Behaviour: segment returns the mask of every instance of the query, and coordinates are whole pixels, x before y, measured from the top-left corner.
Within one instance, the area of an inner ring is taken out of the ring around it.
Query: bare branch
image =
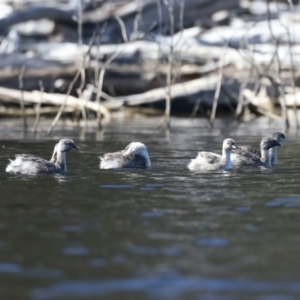
[[[23,122],[23,129],[26,130],[27,128],[27,121],[25,113],[24,100],[24,90],[23,79],[25,72],[25,66],[23,66],[19,74],[19,88],[21,93],[20,102],[20,106],[23,113],[22,112]]]
[[[121,53],[119,53],[116,51],[113,55],[111,55],[109,59],[106,61],[104,65],[101,69],[99,76],[98,84],[97,85],[97,89],[96,102],[99,106],[100,108],[100,103],[102,92],[103,87],[103,83],[105,72],[110,63]],[[98,127],[100,129],[102,128],[101,119],[101,112],[100,109],[97,113]]]
[[[36,107],[36,117],[34,125],[33,133],[36,134],[37,132],[40,121],[40,113],[41,103],[43,103],[43,98],[44,88],[43,83],[40,79],[39,83],[40,89],[40,102],[36,105],[35,109]]]
[[[267,0],[267,10],[268,24],[269,30],[273,43],[276,47],[277,51],[276,50],[275,61],[275,66],[277,74],[277,77],[278,89],[281,96],[279,99],[281,107],[282,116],[285,122],[286,129],[290,127],[289,121],[287,113],[286,102],[285,96],[282,83],[281,72],[280,60],[278,52],[278,49],[279,43],[274,35],[271,23],[270,6],[270,0]]]
[[[88,56],[95,39],[95,31],[90,42],[89,47],[82,61],[82,65],[80,65],[75,75],[68,88],[67,93],[63,102],[60,109],[55,118],[51,124],[49,131],[48,129],[48,134],[50,134],[57,123],[65,107],[69,96],[72,90],[75,83],[81,74],[82,68],[84,66],[86,59]]]
[[[128,39],[125,25],[122,19],[117,15],[116,14],[115,19],[116,19],[120,26],[122,37],[125,43],[129,42],[128,41]]]
[[[228,40],[226,44],[224,47],[222,57],[220,61],[220,67],[218,76],[218,80],[214,96],[212,109],[210,117],[210,125],[212,129],[214,123],[216,112],[217,106],[221,88],[223,75],[224,67],[226,58],[226,54],[228,46],[229,41]]]

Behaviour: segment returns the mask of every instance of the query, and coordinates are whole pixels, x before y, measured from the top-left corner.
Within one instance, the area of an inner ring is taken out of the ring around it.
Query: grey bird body
[[[271,137],[267,137],[262,139],[260,146],[260,156],[257,155],[252,152],[247,150],[244,146],[239,148],[232,153],[231,157],[233,165],[236,167],[247,166],[259,166],[270,167],[272,164],[271,157],[269,152],[269,148],[270,149],[274,147],[281,146],[277,141],[277,140]]]
[[[255,160],[255,157],[252,158],[252,155],[254,155],[260,158],[261,158],[261,151],[260,149],[249,146],[239,146],[239,148],[237,151],[233,151],[233,155],[234,153],[238,153],[241,156],[245,156],[247,159],[247,157],[253,160]],[[269,152],[271,160],[271,164],[274,165],[276,165],[278,161],[277,158],[277,146],[273,146],[275,147],[270,148]],[[283,133],[279,132],[274,132],[270,137],[276,140],[279,144],[284,141],[288,140]]]
[[[261,153],[260,149],[249,146],[239,146],[239,149],[238,149],[241,155],[243,152],[243,155],[249,155],[247,154],[251,155],[251,154],[256,156],[261,157]],[[236,151],[232,152],[235,153],[235,152]]]
[[[151,166],[151,163],[147,147],[143,144],[139,142],[132,142],[123,150],[117,152],[104,154],[104,155],[100,157],[100,168],[103,169],[132,168],[147,168]]]
[[[68,139],[61,139],[55,147],[51,160],[49,161],[34,155],[26,154],[19,154],[15,155],[15,160],[10,160],[10,164],[7,166],[6,171],[7,172],[18,174],[23,174],[32,175],[46,173],[62,173],[66,171],[66,154],[69,150],[74,149],[79,149],[72,140]]]
[[[204,151],[198,152],[198,156],[194,159],[191,160],[187,167],[191,170],[194,171],[199,171],[222,170],[231,170],[233,167],[231,160],[231,151],[232,149],[236,149],[235,142],[234,140],[230,139],[225,139],[223,143],[222,151],[222,155],[217,154],[212,152],[206,152]]]

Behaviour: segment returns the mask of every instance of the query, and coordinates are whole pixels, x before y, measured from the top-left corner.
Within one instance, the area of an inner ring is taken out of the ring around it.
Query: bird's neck
[[[151,165],[150,157],[149,157],[148,153],[144,153],[141,155],[145,158],[146,162],[146,167],[150,167]]]
[[[150,167],[151,166],[151,162],[149,157],[146,157],[146,167]]]
[[[222,160],[224,161],[225,165],[224,164],[224,169],[232,169],[231,155],[231,151],[229,150],[227,150],[223,149],[222,152]]]
[[[60,168],[64,171],[66,171],[66,152],[61,151],[57,151],[57,158],[55,164],[56,166]]]
[[[274,147],[269,150],[270,157],[271,155],[271,164],[273,165],[277,164],[277,146]]]
[[[137,155],[138,155],[144,158],[146,162],[146,167],[151,167],[151,161],[149,155],[147,151],[141,151],[141,152],[133,154],[134,156]],[[128,153],[129,154],[125,153],[125,157],[127,155],[131,155]]]
[[[261,149],[261,160],[266,167],[270,167],[271,165],[271,161],[269,153],[269,150],[265,149]]]

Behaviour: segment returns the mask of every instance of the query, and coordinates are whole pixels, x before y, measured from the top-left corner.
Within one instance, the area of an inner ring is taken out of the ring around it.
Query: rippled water
[[[170,139],[165,139],[165,134],[156,129],[156,120],[117,123],[106,128],[103,134],[95,134],[91,128],[84,136],[82,129],[73,129],[67,126],[60,126],[52,138],[48,138],[42,133],[35,139],[30,132],[23,137],[18,126],[11,130],[2,124],[0,136],[0,299],[210,299],[240,299],[283,300],[300,299],[300,217],[299,138],[296,132],[287,132],[289,140],[279,150],[279,165],[270,171],[256,168],[227,172],[215,172],[196,174],[185,169],[189,159],[195,157],[198,150],[211,150],[219,153],[223,138],[232,137],[239,144],[259,145],[260,137],[282,129],[276,125],[268,126],[265,121],[240,125],[224,120],[219,122],[213,131],[208,131],[205,121],[192,122],[183,119],[175,121]],[[68,153],[68,171],[66,175],[17,176],[5,174],[5,166],[14,153],[31,153],[50,159],[55,142],[62,137],[71,137],[82,148]],[[153,166],[148,170],[100,170],[98,155],[122,149],[131,141],[142,141],[148,146]]]

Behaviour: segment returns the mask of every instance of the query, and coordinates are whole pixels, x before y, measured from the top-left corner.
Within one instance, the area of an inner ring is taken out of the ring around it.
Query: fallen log
[[[22,69],[25,68],[25,72],[23,79],[24,90],[30,91],[39,89],[39,84],[37,83],[41,80],[46,90],[52,90],[54,86],[55,78],[72,78],[78,69],[76,62],[65,62],[48,59],[38,56],[28,58],[26,55],[19,53],[13,53],[9,54],[0,54],[0,86],[6,87],[12,89],[19,89],[19,75]]]
[[[75,25],[76,24],[73,18],[73,15],[76,15],[76,10],[72,9],[63,9],[63,7],[59,8],[47,6],[43,6],[37,7],[30,6],[23,10],[18,10],[14,11],[10,14],[0,20],[0,33],[3,33],[9,30],[11,26],[24,22],[31,20],[49,19],[51,20],[62,21],[71,23]]]
[[[96,1],[91,4],[87,1],[82,2],[82,18],[83,30],[91,34],[98,23],[102,24],[106,23],[105,37],[112,42],[119,42],[122,37],[120,26],[114,17],[119,16],[123,21],[128,37],[135,38],[134,33],[151,31],[164,33],[169,31],[169,8],[166,1],[158,0],[142,0],[138,2],[132,1],[112,1],[112,3],[106,3],[106,1]],[[53,1],[45,5],[44,1],[34,1],[36,5],[32,5],[29,1],[21,6],[13,1],[9,1],[8,3],[20,8],[0,19],[0,32],[6,32],[14,25],[28,21],[44,19],[52,20],[58,22],[72,24],[75,30],[77,22],[75,17],[79,12],[75,1],[64,1],[65,5],[60,1]],[[182,1],[174,1],[172,9],[176,31],[189,27],[198,22],[212,24],[211,17],[214,13],[222,10],[231,11],[236,10],[240,8],[239,0],[216,1],[204,0],[184,0],[184,6]],[[138,22],[135,20],[140,16]]]
[[[100,22],[100,24],[106,24],[105,35],[109,38],[110,42],[118,42],[123,39],[122,33],[119,24],[115,18],[118,17],[122,20],[128,39],[133,40],[138,38],[146,32],[153,32],[161,34],[169,34],[170,30],[170,17],[168,3],[170,2],[159,0],[144,0],[140,1],[129,1],[123,5],[118,6],[114,5],[103,7],[99,8],[92,13],[89,13],[83,16],[84,21]],[[239,8],[240,4],[238,0],[217,1],[203,0],[184,0],[184,6],[182,1],[174,1],[172,7],[174,22],[175,26],[174,30],[179,32],[181,28],[187,28],[192,26],[198,22],[203,24],[208,23],[212,24],[211,17],[215,12],[225,10],[232,11]]]
[[[8,108],[4,106],[1,105],[0,108],[0,115],[7,116],[18,117],[22,117],[23,115],[23,110],[15,108]],[[59,109],[58,107],[42,107],[44,108],[40,108],[39,114],[42,115],[52,115],[57,113]],[[37,112],[38,111],[34,108],[27,108],[25,109],[24,110],[24,114],[27,116],[33,117],[36,116]],[[66,109],[65,107],[64,113],[73,113],[74,111],[75,110],[71,107],[67,107]]]
[[[43,93],[43,98],[41,103],[41,91],[33,91],[31,92],[23,91],[23,96],[24,104],[45,104],[57,106],[61,106],[61,105],[65,100],[66,95],[61,94],[57,94]],[[110,114],[106,107],[105,108],[102,104],[98,104],[94,102],[88,101],[71,96],[68,96],[66,103],[66,107],[71,107],[75,110],[79,110],[85,108],[90,110],[96,112],[100,111],[106,120],[110,120]],[[13,103],[20,104],[21,91],[17,90],[0,87],[0,102],[5,103]]]
[[[104,91],[108,92],[111,86],[117,95],[138,94],[164,85],[164,81],[168,70],[167,60],[170,53],[170,48],[166,41],[161,41],[161,44],[147,41],[138,41],[119,45],[110,45],[92,46],[90,63],[85,66],[87,74],[92,74],[97,66],[100,70],[105,63],[106,58],[117,52],[119,54],[109,66],[104,79]],[[41,43],[28,45],[22,50],[37,52],[41,54],[37,57],[29,58],[22,54],[0,55],[0,86],[2,86],[14,89],[18,89],[18,76],[22,66],[26,67],[25,75],[23,79],[24,83],[24,90],[34,90],[38,89],[38,81],[42,80],[46,91],[53,89],[53,78],[63,78],[69,83],[78,68],[77,60],[80,55],[78,45],[71,43]],[[219,68],[218,59],[222,53],[222,49],[218,47],[206,47],[195,44],[187,47],[176,47],[174,50],[175,60],[181,63],[173,68],[174,74],[178,74],[178,80],[190,76],[197,76],[210,73]],[[229,65],[234,63],[240,66],[244,63],[248,66],[235,49],[228,49],[225,64]],[[87,46],[83,46],[84,52],[88,50]],[[99,55],[101,62],[95,60]],[[65,92],[64,88],[56,92]]]
[[[30,58],[23,54],[19,53],[14,53],[10,54],[0,54],[0,80],[9,77],[14,77],[19,75],[21,69],[25,66],[26,72],[26,76],[44,77],[49,76],[55,77],[60,76],[73,75],[78,68],[77,64],[73,62],[66,62],[55,60],[50,59],[45,57],[37,56]]]
[[[182,83],[174,84],[171,89],[171,100],[173,101],[180,98],[184,98],[189,100],[189,98],[194,99],[198,97],[202,98],[201,103],[208,106],[212,106],[212,99],[211,95],[215,90],[218,80],[218,75],[212,75],[203,78],[197,79]],[[128,107],[132,107],[137,106],[156,103],[160,101],[164,101],[166,96],[166,88],[166,87],[153,89],[144,93],[133,95],[112,98],[104,104],[107,109],[111,110],[115,110],[119,109],[124,106]],[[228,101],[221,97],[220,96],[219,101],[219,105],[227,105]],[[231,84],[231,89],[238,89],[238,85]],[[191,105],[195,105],[192,102]]]

